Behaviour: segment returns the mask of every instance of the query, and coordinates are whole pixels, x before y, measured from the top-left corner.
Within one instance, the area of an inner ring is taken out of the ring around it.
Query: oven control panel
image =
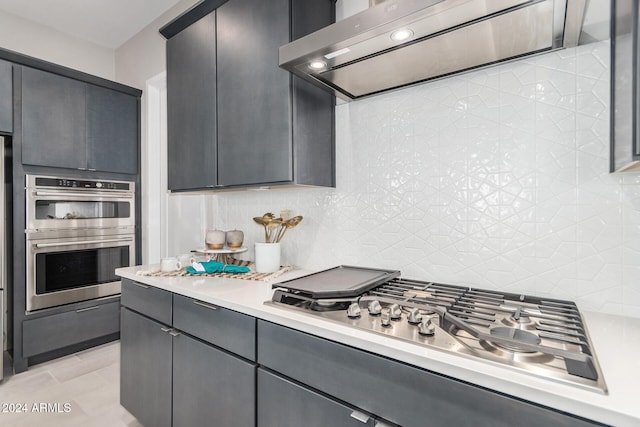
[[[90,180],[72,179],[52,177],[35,177],[35,186],[39,187],[56,188],[88,189],[105,190],[112,190],[131,191],[132,183],[128,182],[114,181],[104,181]]]

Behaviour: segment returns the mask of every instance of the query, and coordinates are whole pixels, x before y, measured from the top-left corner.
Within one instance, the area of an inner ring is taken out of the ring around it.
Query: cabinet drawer
[[[173,327],[250,360],[255,361],[255,341],[256,319],[250,316],[179,295],[174,295]]]
[[[122,305],[134,311],[141,313],[167,325],[172,325],[172,293],[164,290],[123,278],[121,290],[121,301]]]
[[[374,426],[374,418],[366,414],[332,399],[263,369],[258,368],[258,389],[258,427],[276,427],[302,425],[306,427],[355,427]],[[286,411],[282,407],[282,402],[286,402]]]
[[[120,331],[119,301],[115,301],[107,304],[97,305],[77,310],[29,320],[23,321],[23,356],[28,357],[44,353],[115,333]]]
[[[363,351],[304,333],[263,321],[258,321],[258,363],[357,407],[405,427],[424,427],[428,419],[428,426],[532,426],[558,425],[565,426],[592,426],[597,424],[519,400]]]

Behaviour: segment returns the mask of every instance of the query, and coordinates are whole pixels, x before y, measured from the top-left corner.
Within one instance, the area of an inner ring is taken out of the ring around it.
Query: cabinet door
[[[168,116],[168,188],[174,191],[209,187],[215,185],[217,173],[216,164],[216,23],[215,12],[212,12],[176,35],[167,41],[167,94]]]
[[[291,129],[290,74],[278,67],[278,48],[289,41],[289,0],[256,1],[252,0],[233,0],[218,8],[218,136],[218,183],[225,186],[277,182],[288,182],[293,180]]]
[[[311,390],[260,368],[258,372],[258,427],[275,427],[303,425],[307,427],[355,427],[374,426],[374,420],[371,416]],[[286,410],[282,405],[286,401]]]
[[[254,365],[228,353],[183,334],[174,338],[173,393],[173,425],[183,427],[193,426],[197,427],[211,425],[218,427],[251,427],[255,425],[255,381],[256,369]]]
[[[138,169],[138,101],[136,97],[102,87],[87,84],[86,98],[87,116],[86,142],[87,146],[87,169],[92,170],[136,174]]]
[[[12,64],[5,61],[0,61],[0,132],[11,133],[13,129],[13,119],[12,115],[13,109],[13,93],[12,89],[13,85],[12,78]]]
[[[161,427],[171,425],[172,385],[172,336],[162,329],[169,329],[161,324],[122,307],[121,312],[121,348],[120,403],[144,425]]]
[[[86,169],[85,83],[79,81],[27,67],[22,67],[22,162],[26,164],[77,169]]]

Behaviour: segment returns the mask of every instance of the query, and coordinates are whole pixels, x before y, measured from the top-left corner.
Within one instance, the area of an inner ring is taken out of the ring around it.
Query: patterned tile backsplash
[[[250,219],[267,211],[278,212],[286,207],[305,219],[283,239],[283,263],[314,269],[346,264],[400,269],[406,277],[574,300],[582,309],[640,317],[640,176],[608,174],[609,132],[609,44],[602,42],[546,54],[336,106],[337,188],[252,191],[209,196],[208,227],[244,229],[248,246],[262,238],[262,229]],[[244,258],[253,258],[252,248]]]

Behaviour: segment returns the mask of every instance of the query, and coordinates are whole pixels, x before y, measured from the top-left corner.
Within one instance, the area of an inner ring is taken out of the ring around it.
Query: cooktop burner
[[[470,288],[423,281],[395,278],[365,290],[359,295],[346,297],[343,291],[334,296],[325,293],[322,298],[311,297],[300,284],[302,279],[296,279],[296,288],[286,288],[286,282],[276,285],[273,300],[266,303],[280,307],[300,310],[317,317],[440,350],[511,366],[532,374],[606,393],[606,387],[583,321],[576,305],[572,302]],[[313,281],[321,280],[322,276],[316,273]]]

